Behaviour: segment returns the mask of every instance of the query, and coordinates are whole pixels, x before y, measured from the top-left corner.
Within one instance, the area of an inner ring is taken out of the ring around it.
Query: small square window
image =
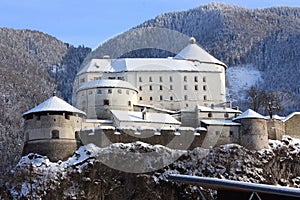
[[[142,101],[142,97],[139,97],[139,100]]]
[[[103,102],[104,105],[109,105],[109,100],[105,99]]]
[[[98,89],[97,92],[97,94],[102,94],[102,90]]]
[[[94,93],[91,91],[89,91],[89,95],[92,95]]]
[[[120,89],[118,89],[118,94],[122,94],[122,90]]]
[[[112,94],[112,90],[110,89],[108,89],[108,94]]]
[[[184,85],[184,90],[187,90],[187,85]]]
[[[208,117],[212,117],[213,116],[211,112],[209,112],[208,115]]]

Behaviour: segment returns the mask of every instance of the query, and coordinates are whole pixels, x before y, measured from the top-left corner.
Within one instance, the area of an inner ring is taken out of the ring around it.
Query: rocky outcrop
[[[19,163],[11,174],[11,178],[1,190],[2,198],[21,198],[66,199],[76,198],[81,199],[179,199],[183,198],[194,199],[200,195],[198,191],[203,190],[208,199],[214,199],[216,194],[214,191],[193,186],[169,182],[166,177],[172,173],[210,177],[276,185],[280,185],[300,188],[300,145],[298,141],[286,136],[280,141],[270,140],[270,148],[257,151],[250,151],[241,146],[234,144],[225,145],[208,149],[197,148],[191,151],[175,151],[159,145],[154,146],[139,142],[127,144],[117,143],[105,148],[99,148],[91,144],[81,147],[68,161],[54,163],[43,157],[36,154],[30,154],[22,158]]]

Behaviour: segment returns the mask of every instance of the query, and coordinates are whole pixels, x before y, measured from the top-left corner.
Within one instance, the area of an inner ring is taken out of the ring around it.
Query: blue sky
[[[5,27],[17,29],[26,29],[37,30],[51,35],[63,41],[76,46],[83,45],[94,48],[108,39],[162,13],[185,10],[193,8],[211,2],[210,0],[84,0],[1,0],[0,15],[0,27]],[[251,0],[247,1],[243,0],[222,0],[224,1],[217,1],[249,8],[262,8],[274,6],[295,6],[300,7],[300,0]]]

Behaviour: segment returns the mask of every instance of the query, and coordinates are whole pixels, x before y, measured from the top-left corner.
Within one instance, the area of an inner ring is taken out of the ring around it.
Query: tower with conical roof
[[[81,128],[82,122],[86,115],[85,113],[78,109],[72,106],[63,100],[59,98],[54,94],[52,97],[30,110],[24,113],[23,117],[25,120],[24,126],[25,134],[25,145],[23,151],[23,155],[30,153],[36,153],[47,156],[51,161],[63,160],[67,158],[74,153],[78,145],[77,136]]]
[[[241,123],[240,138],[240,145],[241,145],[251,150],[259,150],[264,148],[268,148],[268,138],[267,125],[266,118],[258,113],[250,109],[249,109],[234,119],[233,120]]]

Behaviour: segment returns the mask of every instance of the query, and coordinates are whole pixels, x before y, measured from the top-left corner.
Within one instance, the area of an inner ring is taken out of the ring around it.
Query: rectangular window
[[[184,82],[187,82],[187,76],[184,76]]]
[[[160,96],[160,101],[164,100],[163,99],[163,96],[161,94]]]
[[[170,98],[171,102],[173,99],[173,97],[171,95]]]
[[[169,80],[171,83],[173,80],[173,79],[170,75]]]
[[[198,82],[198,77],[196,75],[194,78],[194,82]]]
[[[198,88],[198,85],[195,85],[195,89],[197,92]]]
[[[163,86],[161,84],[159,88],[161,89],[159,90],[163,90]]]
[[[232,131],[230,131],[229,134],[230,136],[234,136],[234,132]]]
[[[131,101],[128,101],[128,106],[131,106]]]
[[[208,100],[207,99],[207,96],[205,94],[203,97],[204,101]]]
[[[173,86],[171,84],[170,86],[170,90],[173,90]]]
[[[152,77],[149,77],[149,82],[152,82]]]
[[[160,83],[161,82],[163,82],[163,77],[161,75],[159,78]]]
[[[142,86],[139,86],[139,90],[142,91]]]
[[[207,86],[205,85],[203,85],[203,91],[206,91],[207,90]]]
[[[83,78],[79,80],[81,81],[79,82],[84,83],[85,82],[85,78]]]
[[[142,82],[142,77],[139,77],[139,82]]]
[[[139,100],[142,101],[142,97],[139,97]]]
[[[152,86],[150,84],[149,89],[151,92],[152,90]]]
[[[186,95],[184,95],[184,100],[188,100],[188,96]]]
[[[108,94],[112,94],[112,90],[110,89],[108,89]]]
[[[109,100],[105,99],[103,102],[104,105],[109,105]]]
[[[122,94],[122,90],[120,89],[117,90],[118,94]]]
[[[126,94],[129,95],[129,90],[126,90]]]
[[[203,78],[203,82],[206,82],[206,77],[204,76]]]
[[[98,89],[97,92],[97,94],[102,94],[102,90]]]
[[[184,85],[184,90],[187,90],[187,85]]]
[[[148,99],[151,101],[154,99],[151,97]]]

